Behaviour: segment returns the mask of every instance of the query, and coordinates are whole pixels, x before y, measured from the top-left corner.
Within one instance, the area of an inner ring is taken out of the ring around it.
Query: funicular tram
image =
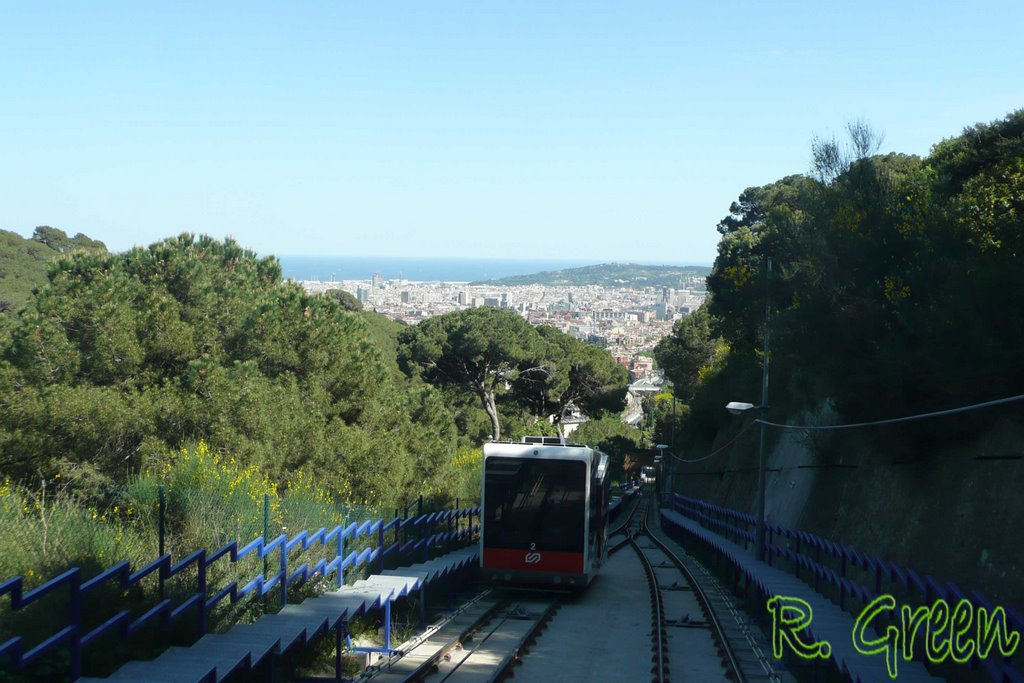
[[[481,565],[484,580],[489,583],[580,588],[590,583],[607,557],[606,536],[606,510],[609,500],[607,473],[609,456],[590,447],[571,444],[557,437],[525,437],[522,442],[492,442],[483,446]]]

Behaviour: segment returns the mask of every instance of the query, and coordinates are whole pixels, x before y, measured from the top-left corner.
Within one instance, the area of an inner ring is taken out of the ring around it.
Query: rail
[[[943,582],[929,575],[922,575],[914,570],[823,537],[772,523],[766,523],[765,546],[765,560],[769,565],[789,571],[809,584],[819,593],[831,592],[835,595],[840,608],[852,612],[856,602],[862,608],[880,595],[897,593],[910,600],[920,599],[927,605],[942,599],[952,606],[965,599],[976,609],[984,607],[991,615],[997,607],[979,590],[964,591],[952,581]],[[753,547],[756,518],[752,515],[679,494],[672,494],[671,505],[674,510],[698,522],[703,526],[748,548]],[[971,668],[981,667],[995,682],[1024,680],[1019,663],[1006,658],[980,659],[975,655],[970,663]],[[1012,607],[1004,607],[1009,625],[1024,635],[1024,615]]]
[[[669,559],[685,577],[701,607],[706,619],[711,626],[715,638],[725,659],[733,679],[739,683],[745,683],[746,679],[732,645],[728,639],[719,616],[712,606],[702,586],[690,569],[665,543],[650,531],[646,515],[642,521],[641,530]]]
[[[206,634],[209,613],[226,599],[231,605],[247,598],[267,596],[276,591],[282,607],[288,604],[289,586],[322,575],[325,579],[333,574],[336,587],[344,586],[347,570],[376,563],[383,572],[386,559],[429,558],[432,549],[471,541],[479,528],[480,507],[472,506],[389,520],[379,519],[298,533],[292,537],[284,533],[268,541],[261,536],[242,546],[236,540],[211,553],[202,548],[175,562],[168,553],[133,572],[128,562],[121,562],[87,579],[79,567],[73,568],[26,592],[23,577],[17,576],[0,583],[0,598],[9,594],[14,635],[0,645],[0,661],[7,659],[9,669],[22,670],[46,655],[65,647],[68,653],[69,676],[73,680],[81,677],[83,652],[111,633],[125,639],[154,623],[165,627],[192,613],[197,619],[198,638]],[[83,602],[108,584],[125,591],[139,585],[142,580],[155,573],[162,583],[175,576],[194,577],[194,590],[178,602],[164,597],[140,615],[123,608],[93,627],[83,615]],[[28,644],[18,628],[17,615],[46,596],[63,591],[67,597],[66,621],[38,643]],[[262,571],[245,583],[236,580],[216,589],[208,584],[211,566],[218,562],[233,565],[247,556],[267,558],[276,552],[278,556],[278,571],[267,577]],[[333,557],[291,567],[288,553],[318,546],[334,547]],[[346,546],[363,537],[372,543],[375,536],[377,545],[346,552]],[[417,530],[419,538],[400,543],[399,530]],[[388,544],[386,533],[394,531],[393,543]]]
[[[661,596],[661,589],[654,568],[635,540],[635,536],[629,535],[627,542],[633,548],[641,562],[650,589],[652,618],[652,638],[654,649],[652,673],[656,682],[661,683],[668,680],[668,674],[666,670],[665,639],[664,626],[665,622],[664,609]],[[648,510],[645,504],[641,525],[642,529],[646,528],[646,517]],[[635,513],[637,508],[633,508]]]

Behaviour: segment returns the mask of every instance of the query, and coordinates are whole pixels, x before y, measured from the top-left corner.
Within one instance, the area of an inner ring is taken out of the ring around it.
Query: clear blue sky
[[[932,144],[978,121],[991,121],[1024,106],[1024,2],[917,1],[811,2],[340,2],[0,2],[0,227],[27,234],[40,223],[85,233],[119,250],[185,231],[233,236],[259,253],[424,256],[559,256],[599,260],[712,261],[717,241],[716,224],[742,189],[808,170],[811,136],[840,133],[847,121],[863,117],[886,136],[883,150],[927,154]]]

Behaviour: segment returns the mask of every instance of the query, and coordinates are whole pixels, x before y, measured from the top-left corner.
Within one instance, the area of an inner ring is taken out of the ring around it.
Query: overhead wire
[[[670,453],[670,457],[681,462],[692,463],[700,462],[711,458],[733,445],[746,431],[750,429],[756,421],[753,421],[749,423],[729,441],[715,450],[708,454],[699,458],[691,459],[683,458]]]
[[[793,425],[768,421],[761,418],[754,419],[753,423],[759,423],[771,427],[781,429],[817,431],[847,429],[896,424],[936,417],[962,413],[1024,400],[1024,394],[971,405],[896,418],[865,422],[835,425]]]
[[[748,430],[755,424],[760,424],[774,428],[792,430],[813,430],[818,431],[847,429],[889,425],[967,412],[1024,400],[1023,394],[970,405],[895,418],[873,421],[835,425],[793,425],[773,422],[759,418],[750,422],[725,444],[704,456],[697,458],[685,458],[669,453],[670,457],[678,461],[686,463],[698,463],[709,459],[719,454],[731,446]]]

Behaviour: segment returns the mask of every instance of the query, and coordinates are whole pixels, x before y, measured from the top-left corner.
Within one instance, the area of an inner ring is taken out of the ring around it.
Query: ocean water
[[[305,256],[279,256],[284,277],[299,280],[370,280],[375,273],[379,273],[386,279],[402,279],[416,281],[441,281],[458,282],[484,280],[592,265],[603,263],[595,260],[576,260],[440,258],[351,257]],[[658,265],[693,265],[679,263]]]

